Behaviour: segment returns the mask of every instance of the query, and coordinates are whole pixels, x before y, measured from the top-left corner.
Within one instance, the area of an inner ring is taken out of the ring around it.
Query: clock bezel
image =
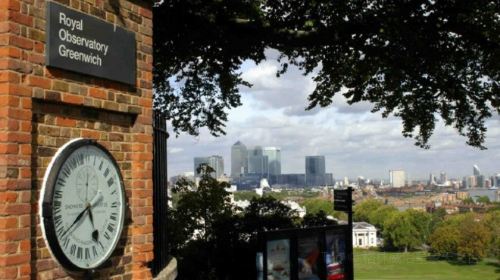
[[[42,233],[50,252],[56,261],[67,270],[73,273],[82,273],[98,269],[104,265],[110,258],[114,252],[120,240],[125,226],[126,204],[126,197],[124,187],[123,178],[119,167],[115,159],[109,151],[102,145],[93,139],[77,138],[66,143],[59,149],[53,157],[45,173],[41,191],[39,208],[40,214]],[[121,207],[121,217],[117,231],[117,237],[111,247],[108,254],[101,259],[96,266],[88,268],[83,268],[74,264],[66,255],[59,244],[56,233],[55,226],[53,219],[53,200],[56,181],[63,165],[73,152],[82,147],[91,145],[97,148],[103,152],[110,160],[114,167],[117,171],[120,185],[119,187],[123,200]]]

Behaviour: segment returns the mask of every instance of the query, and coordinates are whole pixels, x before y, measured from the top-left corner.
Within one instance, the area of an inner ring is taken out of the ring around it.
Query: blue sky
[[[472,165],[477,164],[485,175],[500,173],[500,118],[496,116],[488,122],[487,144],[488,150],[482,151],[465,145],[466,139],[458,135],[453,128],[445,127],[442,122],[438,124],[430,142],[432,148],[426,151],[414,145],[414,139],[403,138],[401,121],[393,117],[383,119],[379,113],[370,113],[372,106],[369,102],[349,106],[341,95],[337,93],[332,106],[311,111],[303,110],[307,105],[307,97],[315,87],[312,76],[304,77],[299,70],[292,68],[284,75],[279,78],[275,77],[280,64],[276,62],[277,53],[268,51],[268,60],[256,65],[252,62],[245,62],[242,68],[243,78],[253,84],[253,88],[240,88],[243,105],[229,112],[225,136],[214,138],[205,129],[196,137],[185,135],[171,137],[168,142],[168,175],[172,176],[193,169],[193,158],[197,156],[220,155],[224,157],[225,171],[230,174],[230,148],[238,139],[250,148],[256,145],[281,147],[282,159],[282,173],[304,173],[305,155],[325,155],[327,172],[332,172],[335,178],[363,176],[369,178],[388,178],[389,169],[405,169],[410,179],[425,179],[431,171],[436,175],[443,170],[450,177],[459,177],[472,174]]]

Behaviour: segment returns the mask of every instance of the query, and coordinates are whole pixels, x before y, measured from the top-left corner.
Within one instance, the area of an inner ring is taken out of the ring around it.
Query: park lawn
[[[386,280],[384,279],[420,280],[500,280],[500,265],[493,260],[489,261],[483,261],[475,265],[462,265],[452,264],[446,261],[430,261],[425,258],[429,255],[425,252],[394,253],[388,252],[379,252],[364,250],[354,250],[355,280]]]

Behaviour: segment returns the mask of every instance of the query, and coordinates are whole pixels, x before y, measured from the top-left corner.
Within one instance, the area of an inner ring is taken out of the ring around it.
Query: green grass
[[[486,260],[474,265],[454,264],[444,261],[430,261],[425,258],[429,255],[425,252],[394,253],[386,252],[379,252],[364,250],[355,250],[354,254],[355,266],[355,279],[376,280],[394,279],[409,280],[470,280],[500,280],[500,264],[494,260]]]

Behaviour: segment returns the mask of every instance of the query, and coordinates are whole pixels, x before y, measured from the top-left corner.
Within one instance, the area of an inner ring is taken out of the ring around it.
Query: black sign
[[[347,189],[345,190],[334,190],[334,210],[339,211],[351,212],[352,210],[352,203],[351,190]]]
[[[46,15],[46,65],[121,82],[132,85],[136,85],[136,47],[135,34],[122,28],[99,19],[68,8],[53,2],[47,2]]]

